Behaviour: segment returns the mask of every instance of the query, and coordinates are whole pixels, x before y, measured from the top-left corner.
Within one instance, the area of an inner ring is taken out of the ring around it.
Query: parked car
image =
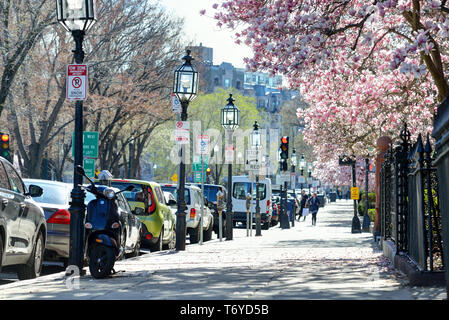
[[[175,216],[176,219],[177,206],[177,202],[173,194],[169,192],[165,191],[163,191],[163,192],[165,199],[166,203],[172,212]]]
[[[255,209],[256,205],[255,194],[256,196],[255,187],[255,183],[249,180],[248,176],[233,176],[232,179],[233,188],[232,193],[232,197],[233,219],[234,223],[238,222],[247,223],[246,210],[246,196],[249,192],[252,196],[251,207],[253,214],[253,220],[255,223]],[[261,222],[263,225],[263,229],[268,229],[271,225],[272,212],[271,199],[272,196],[271,179],[267,178],[259,180],[259,189],[258,191],[260,196],[259,202],[261,217]]]
[[[151,252],[163,250],[165,248],[171,249],[175,248],[176,240],[176,230],[175,215],[167,205],[161,187],[158,183],[140,180],[126,179],[128,180],[113,179],[111,185],[121,190],[125,189],[128,185],[132,185],[136,188],[132,191],[126,191],[122,193],[128,201],[133,212],[138,216],[142,223],[142,235],[141,233],[142,246],[149,247]]]
[[[214,218],[214,223],[213,230],[218,236],[219,232],[219,215],[217,205],[217,195],[218,191],[221,191],[223,195],[222,214],[222,235],[226,235],[226,219],[227,197],[227,192],[226,188],[220,185],[210,184],[204,184],[204,195],[207,201],[208,205],[211,210],[212,214]],[[201,190],[201,184],[193,184],[200,188]]]
[[[70,241],[70,213],[68,210],[70,206],[71,196],[71,192],[73,188],[73,184],[49,180],[37,179],[24,179],[25,186],[36,185],[43,189],[42,195],[33,197],[43,210],[47,224],[47,243],[44,255],[44,260],[62,262],[66,268],[68,264]],[[141,221],[132,213],[127,201],[122,194],[118,194],[119,209],[121,213],[122,219],[126,223],[125,227],[126,231],[125,251],[128,256],[138,256],[140,249],[140,238]],[[85,204],[87,206],[89,202],[96,197],[92,194],[86,191]]]
[[[47,224],[47,241],[44,256],[44,260],[49,261],[54,261],[63,262],[65,267],[68,265],[70,233],[70,215],[69,211],[70,193],[73,185],[66,183],[48,180],[32,179],[24,179],[23,181],[27,187],[34,184],[40,186],[43,190],[43,194],[38,197],[33,197],[43,210]]]
[[[201,189],[196,186],[190,185],[185,185],[184,199],[187,207],[186,218],[186,231],[189,235],[190,241],[191,244],[197,243],[200,239],[200,229],[201,203],[203,203],[204,214],[203,217],[203,241],[209,241],[212,237],[214,218],[201,192]],[[162,189],[171,193],[177,198],[177,185],[173,184],[162,185]]]
[[[31,185],[27,188],[20,176],[9,161],[0,156],[0,269],[4,266],[16,266],[17,275],[20,280],[35,278],[40,276],[47,237],[47,226],[43,210],[31,197],[41,195],[43,191],[39,186]]]

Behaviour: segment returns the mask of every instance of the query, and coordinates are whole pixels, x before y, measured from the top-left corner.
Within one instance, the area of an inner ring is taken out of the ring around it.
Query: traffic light
[[[9,134],[4,133],[0,133],[0,144],[1,142],[0,149],[0,155],[9,161],[12,162],[10,146],[10,138]]]
[[[208,168],[206,170],[206,175],[209,176],[211,172],[211,170],[212,169]]]
[[[285,136],[284,135],[281,139],[280,151],[281,167],[282,171],[287,171],[287,165],[288,153],[288,149],[289,137]]]

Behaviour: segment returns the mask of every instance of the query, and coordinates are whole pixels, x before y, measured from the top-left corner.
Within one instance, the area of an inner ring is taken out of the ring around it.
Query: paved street
[[[352,201],[339,200],[322,208],[318,214],[317,225],[311,227],[311,217],[307,217],[306,221],[296,222],[293,228],[282,230],[278,226],[262,231],[262,237],[250,237],[246,238],[246,229],[240,228],[234,229],[234,241],[221,241],[215,239],[202,245],[188,245],[183,252],[169,251],[147,254],[136,258],[117,262],[115,269],[118,273],[110,278],[102,280],[95,280],[88,274],[77,281],[67,281],[62,273],[48,275],[37,279],[6,284],[1,286],[0,299],[100,299],[139,299],[187,299],[192,300],[213,299],[267,299],[271,300],[288,299],[380,299],[385,300],[446,299],[445,288],[412,288],[408,286],[406,278],[391,269],[369,233],[351,234]]]

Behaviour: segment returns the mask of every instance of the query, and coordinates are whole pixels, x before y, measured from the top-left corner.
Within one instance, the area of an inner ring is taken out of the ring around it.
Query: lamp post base
[[[259,236],[263,235],[261,233],[261,217],[260,213],[256,213],[256,232],[255,236]]]
[[[186,216],[185,212],[180,213],[180,212],[177,213],[176,222],[176,250],[179,251],[183,251],[185,250],[186,242]]]
[[[366,213],[363,218],[362,231],[365,232],[369,232],[370,230],[370,224],[371,222],[368,214]]]
[[[232,216],[232,212],[226,212],[226,240],[233,240],[233,229]]]
[[[361,233],[361,226],[359,218],[356,216],[354,216],[352,220],[352,226],[351,233]]]

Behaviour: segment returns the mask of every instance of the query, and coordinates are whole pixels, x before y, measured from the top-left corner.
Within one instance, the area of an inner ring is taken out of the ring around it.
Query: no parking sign
[[[87,89],[88,69],[87,65],[83,64],[69,64],[67,67],[67,83],[66,87],[67,89],[66,96],[67,100],[73,101],[76,100],[87,100]]]

